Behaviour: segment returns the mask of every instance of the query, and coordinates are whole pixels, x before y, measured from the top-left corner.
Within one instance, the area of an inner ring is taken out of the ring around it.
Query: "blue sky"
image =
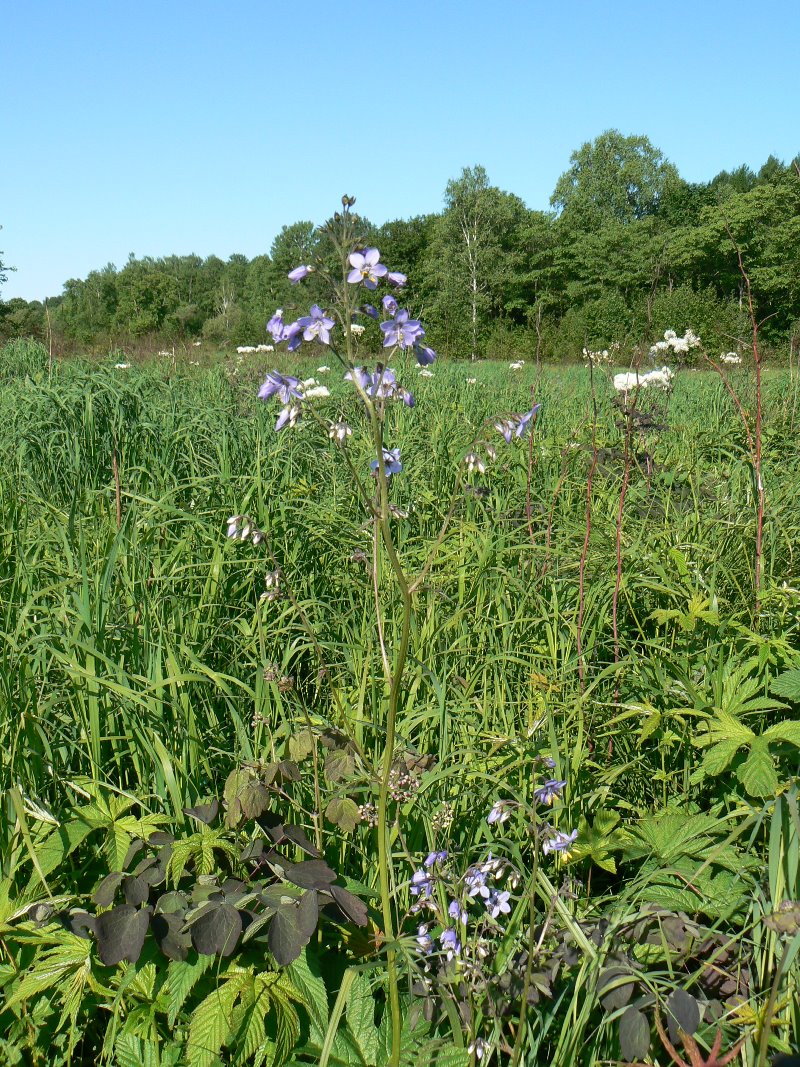
[[[281,225],[306,218],[321,221],[335,210],[343,191],[358,196],[358,209],[375,223],[441,209],[445,184],[464,167],[482,163],[493,183],[543,210],[573,150],[608,128],[649,136],[688,180],[703,180],[745,162],[757,168],[771,152],[788,161],[800,150],[800,82],[796,73],[800,12],[795,0],[720,0],[524,2],[520,0],[408,0],[397,4],[269,0],[140,0],[135,5],[113,0],[32,0],[5,4],[0,29],[0,65],[4,86],[0,118],[0,247],[4,263],[16,266],[0,295],[32,299],[60,293],[64,280],[135,255],[256,253],[266,252]]]

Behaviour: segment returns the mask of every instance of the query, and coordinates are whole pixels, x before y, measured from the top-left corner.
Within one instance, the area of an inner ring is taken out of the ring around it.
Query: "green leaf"
[[[570,847],[569,862],[574,863],[587,858],[603,869],[612,873],[616,873],[616,864],[610,853],[622,849],[626,841],[626,834],[622,831],[615,829],[621,817],[615,812],[607,811],[600,811],[596,814],[593,824],[589,824],[585,817],[580,818],[578,828],[578,837],[575,843]]]
[[[800,720],[787,720],[770,726],[761,736],[768,741],[782,741],[800,747]]]
[[[329,752],[325,759],[324,770],[325,775],[328,780],[334,783],[348,778],[353,774],[354,766],[354,761],[352,755],[344,749],[335,749]]]
[[[738,768],[737,776],[751,796],[761,798],[774,795],[779,787],[779,783],[772,757],[770,753],[767,740],[763,737],[757,737],[752,743],[751,750],[745,762]]]
[[[337,826],[345,832],[353,832],[360,820],[359,808],[351,798],[333,798],[326,807],[325,813],[327,820]]]
[[[198,956],[197,960],[186,962],[173,962],[169,964],[165,989],[168,995],[168,1012],[167,1019],[170,1029],[174,1027],[179,1013],[193,988],[215,961],[213,956]]]
[[[364,1063],[375,1064],[377,1060],[379,1042],[378,1029],[375,1023],[375,1001],[372,995],[369,982],[365,975],[357,974],[349,992],[346,1004],[346,1016],[349,1033]]]
[[[241,990],[250,977],[246,971],[222,983],[215,989],[200,1003],[192,1014],[187,1047],[187,1061],[194,1067],[212,1067],[230,1031],[233,1020],[233,1008]]]
[[[731,762],[741,746],[739,740],[734,738],[719,742],[710,747],[705,753],[701,764],[702,772],[700,776],[700,767],[693,775],[693,779],[699,780],[706,775],[716,776],[724,772]]]
[[[300,762],[311,754],[314,750],[315,741],[313,733],[309,729],[304,729],[289,737],[288,742],[288,749],[290,758],[296,762]]]
[[[309,1041],[317,1048],[321,1049],[328,1025],[329,1013],[327,994],[324,982],[319,972],[319,967],[315,957],[308,957],[305,949],[296,960],[290,964],[287,970],[292,982],[302,995],[304,1007],[309,1018]]]
[[[778,696],[786,698],[794,702],[800,702],[800,668],[793,668],[782,673],[772,680],[769,691]]]

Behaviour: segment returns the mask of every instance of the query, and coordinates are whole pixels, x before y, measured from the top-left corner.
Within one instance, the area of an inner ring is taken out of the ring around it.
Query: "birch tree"
[[[514,290],[521,268],[523,244],[519,237],[529,213],[519,198],[490,185],[484,167],[464,168],[459,179],[451,180],[446,187],[444,212],[436,221],[427,258],[427,275],[433,293],[430,316],[444,333],[445,346],[451,349],[466,345],[473,360],[480,354],[482,332],[494,316],[503,316],[514,299]]]

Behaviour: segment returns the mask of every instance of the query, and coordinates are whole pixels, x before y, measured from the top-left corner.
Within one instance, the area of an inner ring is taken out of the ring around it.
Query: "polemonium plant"
[[[317,299],[304,314],[289,322],[278,308],[265,326],[274,343],[294,353],[304,345],[326,353],[319,374],[335,360],[360,401],[360,420],[326,419],[322,413],[330,391],[314,380],[270,370],[258,394],[265,402],[279,405],[274,431],[290,431],[304,420],[318,425],[322,436],[339,450],[352,475],[370,520],[374,561],[388,563],[400,608],[397,629],[391,628],[379,575],[388,569],[380,564],[373,568],[373,588],[377,618],[377,640],[384,672],[385,696],[382,705],[373,709],[372,718],[383,737],[383,753],[376,776],[378,793],[375,817],[383,935],[387,958],[389,1008],[392,1022],[391,1067],[399,1064],[401,1023],[396,940],[401,921],[392,887],[395,881],[390,843],[390,806],[392,802],[396,727],[399,712],[409,698],[402,683],[408,655],[414,596],[424,581],[455,512],[465,473],[483,473],[497,450],[487,435],[476,441],[457,469],[451,504],[430,553],[416,574],[408,574],[397,546],[391,520],[406,514],[391,501],[394,482],[406,474],[401,441],[385,441],[388,413],[395,404],[413,408],[416,398],[403,382],[398,358],[414,357],[419,368],[427,368],[436,360],[436,352],[427,342],[425,326],[398,302],[407,277],[381,262],[380,251],[359,236],[357,218],[351,211],[355,198],[347,197],[324,233],[334,251],[333,261],[302,264],[288,274],[296,285],[315,274]],[[510,444],[530,430],[539,405],[524,413],[489,417],[486,422]],[[429,899],[439,867],[447,853],[433,853],[412,880],[409,890],[421,906]],[[379,322],[383,357],[375,365],[366,365],[358,350],[370,319]],[[247,515],[229,519],[228,536],[259,543],[265,536]],[[457,932],[446,927],[437,935],[440,948],[450,960],[458,959],[462,946]],[[511,911],[510,895],[502,890],[493,895],[487,921],[498,922]],[[350,443],[356,434],[366,438],[372,457],[366,471],[354,463]],[[430,935],[420,927],[417,942],[428,945]]]

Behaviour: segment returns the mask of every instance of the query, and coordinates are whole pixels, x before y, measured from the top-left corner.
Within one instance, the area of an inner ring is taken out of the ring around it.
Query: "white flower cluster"
[[[366,327],[363,324],[351,323],[350,327],[350,331],[356,338],[360,338],[364,332]]]
[[[626,393],[635,389],[652,387],[667,390],[671,388],[675,374],[668,366],[663,366],[660,370],[653,370],[640,375],[637,371],[625,372],[615,375],[613,381],[615,391]]]
[[[435,374],[426,367],[418,367],[418,376],[422,378],[433,378]]]
[[[323,399],[330,396],[330,392],[328,388],[320,384],[315,378],[312,377],[305,380],[301,383],[302,397],[303,400]]]
[[[236,350],[237,354],[241,355],[257,353],[269,353],[274,352],[274,345],[260,344],[256,346],[238,346]]]
[[[517,360],[509,363],[509,369],[516,370],[521,370],[525,364],[525,360]]]
[[[678,337],[674,330],[667,330],[664,335],[664,339],[656,342],[650,349],[650,356],[655,357],[664,352],[671,351],[675,354],[686,354],[691,349],[700,345],[700,339],[691,329],[687,329],[683,337]]]
[[[738,354],[734,352],[729,352],[721,355],[720,360],[721,363],[732,365],[737,365],[742,363],[742,357]]]

